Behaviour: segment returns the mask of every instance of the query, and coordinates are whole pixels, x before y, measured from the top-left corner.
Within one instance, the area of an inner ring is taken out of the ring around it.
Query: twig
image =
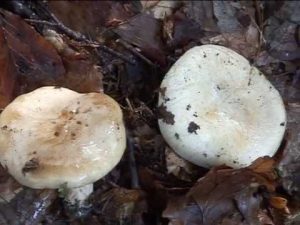
[[[44,25],[53,26],[57,26],[57,24],[55,23],[43,20],[33,19],[23,19],[26,21],[30,23],[43,24]]]
[[[255,0],[255,7],[257,14],[258,25],[261,30],[263,29],[263,10],[262,12],[261,7],[260,3],[261,4],[260,0]]]
[[[53,13],[47,10],[51,18],[57,23],[57,27],[62,31],[66,33],[69,36],[75,39],[76,40],[81,41],[92,44],[98,45],[97,47],[107,52],[120,58],[129,63],[134,64],[136,62],[126,56],[104,45],[102,45],[99,43],[98,42],[89,40],[86,36],[69,28],[62,23]]]
[[[128,57],[108,47],[103,45],[99,45],[98,47],[103,50],[122,59],[123,60],[131,64],[136,64],[136,61],[131,58]]]
[[[57,28],[58,28],[69,36],[76,40],[80,41],[89,42],[89,40],[82,34],[73,30],[66,26],[50,11],[44,7],[42,8],[46,11],[51,18],[56,24]]]
[[[284,72],[279,74],[274,75],[275,77],[284,76],[292,72],[286,71],[288,72]]]
[[[127,147],[128,151],[128,156],[129,166],[131,177],[131,187],[134,188],[138,189],[140,188],[138,175],[134,152],[134,146],[133,141],[130,135],[130,131],[128,130],[126,130]],[[131,111],[134,111],[134,109],[131,104],[129,99],[126,96],[125,100],[127,104]]]
[[[131,177],[131,187],[135,189],[139,189],[140,188],[139,179],[137,171],[137,169],[134,152],[134,146],[132,138],[129,136],[129,132],[127,130],[127,138],[128,154],[129,166]]]
[[[261,10],[261,4],[260,0],[255,0],[254,5],[255,3],[255,7],[257,14],[257,19],[258,25],[255,20],[254,18],[253,21],[254,19],[253,23],[256,25],[259,32],[259,49],[259,53],[262,47],[266,42],[264,38],[263,32],[264,26],[263,21],[264,17],[263,10]]]
[[[134,111],[134,109],[129,99],[126,97],[125,100],[127,104],[131,111]]]
[[[136,63],[133,59],[106,46],[101,44],[98,42],[93,40],[89,40],[86,36],[78,32],[71,29],[63,24],[53,13],[48,10],[44,8],[44,9],[49,15],[54,22],[51,22],[43,20],[27,19],[28,22],[44,24],[50,26],[56,27],[56,28],[70,37],[75,40],[84,42],[85,43],[89,46],[96,48],[98,48],[111,54],[119,58],[120,58],[126,62],[131,64],[135,64]]]
[[[125,41],[121,39],[117,39],[116,42],[119,43],[128,50],[132,52],[135,55],[140,58],[148,64],[153,67],[155,66],[152,62],[138,51],[135,48]]]

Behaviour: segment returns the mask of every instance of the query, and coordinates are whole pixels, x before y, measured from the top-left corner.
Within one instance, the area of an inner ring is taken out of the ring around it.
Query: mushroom
[[[273,156],[281,143],[285,131],[286,121],[286,114],[283,102],[279,93],[260,71],[250,64],[248,60],[234,51],[222,46],[212,45],[201,45],[188,50],[171,68],[161,83],[158,106],[160,130],[167,143],[181,156],[192,163],[205,167],[209,167],[224,164],[236,168],[247,166],[256,159],[263,156]]]
[[[126,147],[126,138],[121,109],[116,101],[103,93],[93,93],[81,94],[65,88],[46,86],[18,97],[6,107],[0,116],[0,162],[16,180],[23,185],[36,189],[57,189],[62,188],[66,190],[67,202],[83,204],[93,189],[93,183],[104,176],[112,170],[120,160]]]

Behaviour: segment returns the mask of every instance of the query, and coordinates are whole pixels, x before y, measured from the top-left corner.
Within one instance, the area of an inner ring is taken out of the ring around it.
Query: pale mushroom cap
[[[248,165],[257,158],[265,155],[273,156],[281,143],[285,131],[286,115],[282,99],[278,92],[259,70],[249,64],[248,60],[234,51],[224,47],[213,45],[204,45],[199,47],[195,47],[185,53],[172,67],[162,81],[159,99],[159,111],[163,111],[164,116],[159,119],[159,125],[163,136],[170,146],[182,157],[198,165],[206,167],[223,164],[235,167],[242,167]]]
[[[104,94],[96,93],[80,94],[65,88],[43,87],[32,92],[19,96],[10,104],[6,107],[0,116],[0,157],[1,163],[17,181],[26,186],[33,188],[57,188],[63,185],[70,187],[78,187],[95,182],[106,174],[120,161],[126,146],[126,138],[121,109],[116,101]]]

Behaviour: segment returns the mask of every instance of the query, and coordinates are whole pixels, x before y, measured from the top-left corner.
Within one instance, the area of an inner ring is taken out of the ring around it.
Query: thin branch
[[[127,139],[128,153],[129,166],[131,177],[131,188],[135,189],[139,189],[140,187],[139,179],[137,169],[135,157],[134,152],[134,146],[132,138],[128,135],[129,132],[127,132]]]
[[[43,20],[30,19],[26,19],[26,21],[33,23],[37,23],[55,27],[56,28],[67,35],[71,38],[75,40],[84,42],[88,46],[96,48],[98,48],[111,54],[123,60],[128,63],[133,64],[137,63],[131,58],[108,47],[99,43],[99,42],[92,40],[90,40],[84,35],[69,28],[59,21],[55,15],[49,11],[48,12],[50,16],[54,21],[55,22],[51,22]]]
[[[33,19],[23,19],[26,21],[30,23],[41,24],[51,26],[57,26],[57,24],[55,23],[43,20]]]
[[[117,39],[116,42],[119,43],[128,50],[132,52],[135,55],[140,58],[145,62],[151,66],[154,67],[156,66],[147,58],[138,51],[131,45],[125,41],[121,39]]]
[[[126,103],[131,111],[134,111],[134,109],[129,99],[126,97],[125,99]]]

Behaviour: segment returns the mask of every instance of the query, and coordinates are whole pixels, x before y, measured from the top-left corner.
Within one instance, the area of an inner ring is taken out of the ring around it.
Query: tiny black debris
[[[27,173],[37,169],[39,166],[39,162],[38,158],[33,158],[31,159],[25,163],[24,167],[22,169],[23,174],[25,177],[26,173]]]
[[[251,84],[251,77],[249,77],[248,84],[249,87]]]
[[[193,133],[197,134],[197,130],[200,129],[200,126],[194,122],[190,122],[188,127],[188,131],[189,133]]]

